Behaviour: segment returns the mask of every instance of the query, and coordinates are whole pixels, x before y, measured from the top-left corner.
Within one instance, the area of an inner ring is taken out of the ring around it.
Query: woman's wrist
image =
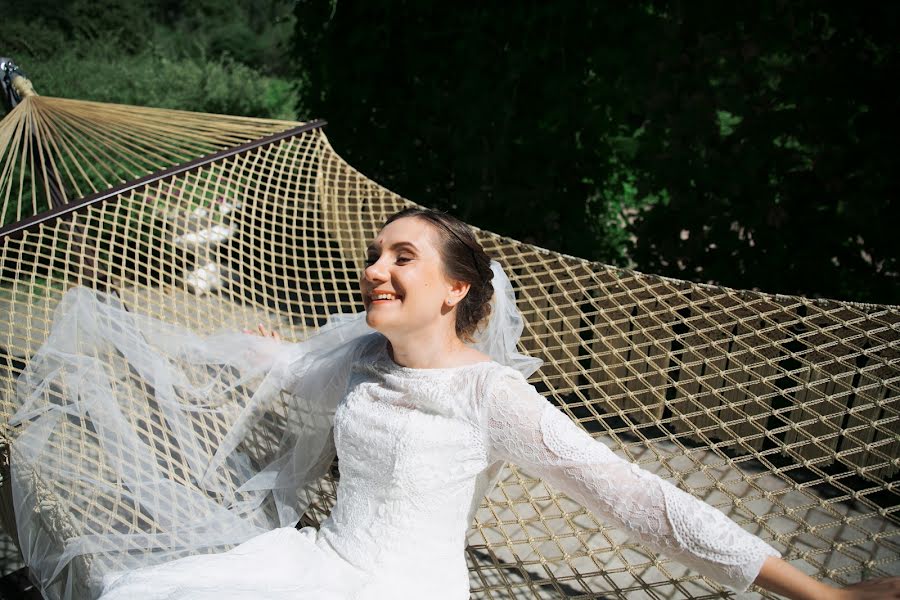
[[[785,595],[792,600],[845,600],[846,596],[844,590],[813,580],[804,584],[798,589],[793,591],[791,595]]]
[[[768,557],[765,561],[754,583],[760,587],[793,600],[843,600],[848,597],[843,590],[830,586],[812,578],[780,558]]]
[[[849,594],[845,590],[824,584],[820,582],[816,582],[816,586],[809,597],[812,598],[826,600],[846,600],[850,598]]]

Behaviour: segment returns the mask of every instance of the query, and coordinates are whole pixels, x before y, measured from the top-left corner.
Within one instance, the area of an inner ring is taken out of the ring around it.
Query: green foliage
[[[444,208],[477,225],[561,251],[673,276],[768,291],[900,303],[900,252],[891,226],[898,222],[896,171],[900,170],[894,144],[900,129],[892,95],[884,92],[884,82],[896,80],[898,4],[883,3],[862,9],[808,1],[757,5],[668,2],[622,3],[578,3],[480,4],[464,8],[443,2],[348,3],[323,0],[297,4],[296,77],[304,82],[300,99],[314,115],[329,118],[329,134],[337,148],[360,170],[412,199]]]
[[[152,28],[152,6],[145,0],[73,0],[62,2],[51,0],[32,0],[27,3],[20,3],[14,11],[9,11],[4,20],[4,27],[10,22],[26,39],[36,34],[39,38],[49,32],[53,35],[60,35],[68,44],[81,42],[89,44],[94,41],[105,41],[113,43],[119,48],[119,52],[135,52],[147,44]],[[49,49],[39,44],[31,44],[31,53],[45,56]],[[62,49],[65,45],[60,45],[52,50]]]
[[[577,140],[588,99],[577,91],[584,76],[583,59],[570,56],[569,43],[577,48],[586,45],[588,32],[577,21],[578,17],[551,3],[534,3],[511,10],[504,6],[479,4],[462,10],[452,3],[350,3],[310,2],[297,5],[298,36],[295,57],[298,77],[305,77],[302,101],[314,115],[329,118],[329,136],[350,162],[390,188],[423,203],[444,208],[482,227],[579,255],[595,255],[585,201],[595,191],[584,182],[588,176],[603,182],[606,174],[584,170],[584,161],[593,158],[593,140]]]
[[[252,67],[267,75],[283,76],[290,73],[286,52],[290,47],[294,26],[291,0],[238,0],[226,3],[215,0],[175,0],[163,3],[158,0],[155,4],[161,26],[155,32],[155,44],[179,55],[200,59],[229,57],[235,61]]]
[[[218,61],[174,60],[148,52],[123,56],[114,62],[108,61],[100,51],[81,55],[76,52],[64,52],[43,61],[18,61],[29,66],[27,73],[41,94],[50,96],[73,97],[91,100],[205,112],[285,119],[294,119],[295,92],[288,83],[281,79],[263,76],[245,65],[226,58]]]
[[[297,98],[294,84],[279,75],[284,72],[284,55],[293,25],[289,2],[278,0],[229,4],[196,0],[178,2],[118,0],[78,0],[62,3],[45,0],[34,0],[4,22],[4,55],[12,56],[32,80],[38,92],[45,95],[207,112],[296,120]]]
[[[643,101],[638,105],[643,124],[639,151],[628,165],[639,174],[639,194],[670,193],[671,202],[642,213],[633,230],[638,240],[630,254],[643,269],[683,277],[714,280],[734,286],[881,302],[900,302],[900,251],[890,224],[899,221],[895,173],[900,165],[893,147],[900,125],[891,99],[883,92],[883,81],[894,79],[898,71],[895,25],[900,12],[893,4],[874,5],[862,11],[810,1],[765,6],[718,5],[714,11],[689,3],[667,3],[667,19],[647,25],[656,40],[644,53],[655,67],[652,80],[631,76]]]

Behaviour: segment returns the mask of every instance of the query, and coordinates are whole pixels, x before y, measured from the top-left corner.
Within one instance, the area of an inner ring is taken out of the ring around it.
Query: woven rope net
[[[531,381],[568,416],[613,450],[711,504],[782,551],[788,561],[817,578],[839,583],[900,573],[900,521],[896,475],[900,462],[900,308],[735,290],[642,274],[556,253],[479,230],[478,239],[510,274],[526,324],[521,350],[545,360]],[[15,379],[48,335],[54,308],[65,290],[76,284],[117,293],[131,310],[206,333],[262,323],[289,338],[303,339],[332,313],[361,311],[355,291],[367,244],[388,214],[413,204],[373,182],[342,160],[316,126],[89,103],[31,96],[0,123],[0,196],[7,225],[0,233],[0,420],[5,443],[19,434],[7,421],[15,409]],[[467,551],[473,598],[722,598],[728,593],[675,562],[653,555],[525,471],[510,465],[475,517]],[[71,537],[107,531],[142,532],[155,527],[114,493],[61,487],[53,481],[35,480],[44,534],[62,546]],[[147,386],[124,365],[117,393],[131,399],[134,427],[177,479],[180,457],[162,414],[146,400]],[[52,442],[60,453],[76,453],[86,473],[100,472],[96,435],[73,419]],[[77,556],[57,580],[78,590],[92,573],[116,568],[113,557],[99,554]],[[334,505],[337,470],[305,491],[311,503],[305,519],[318,523]],[[270,431],[260,431],[245,441],[249,454],[263,460],[288,424],[275,406]],[[228,428],[228,422],[196,422],[213,440]],[[192,158],[241,144],[227,153],[184,166]],[[47,389],[48,402],[64,402],[65,389]],[[7,500],[4,519],[8,532],[13,522]],[[51,206],[50,218],[27,220]],[[165,168],[163,175],[134,180]]]

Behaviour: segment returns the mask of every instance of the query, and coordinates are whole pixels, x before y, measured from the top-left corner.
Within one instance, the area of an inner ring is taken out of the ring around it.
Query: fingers
[[[896,577],[885,577],[863,581],[846,587],[844,590],[850,593],[848,597],[860,600],[876,600],[895,599],[900,598],[900,578]]]
[[[257,331],[255,332],[249,329],[242,329],[243,333],[250,334],[258,333],[264,337],[271,337],[277,340],[282,340],[280,335],[276,330],[268,331],[261,322],[257,327]]]

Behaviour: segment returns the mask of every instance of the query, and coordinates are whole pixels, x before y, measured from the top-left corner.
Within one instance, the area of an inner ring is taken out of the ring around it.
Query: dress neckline
[[[417,368],[402,366],[395,362],[388,350],[388,342],[387,338],[382,336],[383,341],[380,345],[380,353],[385,363],[389,366],[391,370],[408,374],[423,375],[446,372],[460,371],[487,364],[497,364],[492,360],[483,361],[450,367],[422,368]]]

